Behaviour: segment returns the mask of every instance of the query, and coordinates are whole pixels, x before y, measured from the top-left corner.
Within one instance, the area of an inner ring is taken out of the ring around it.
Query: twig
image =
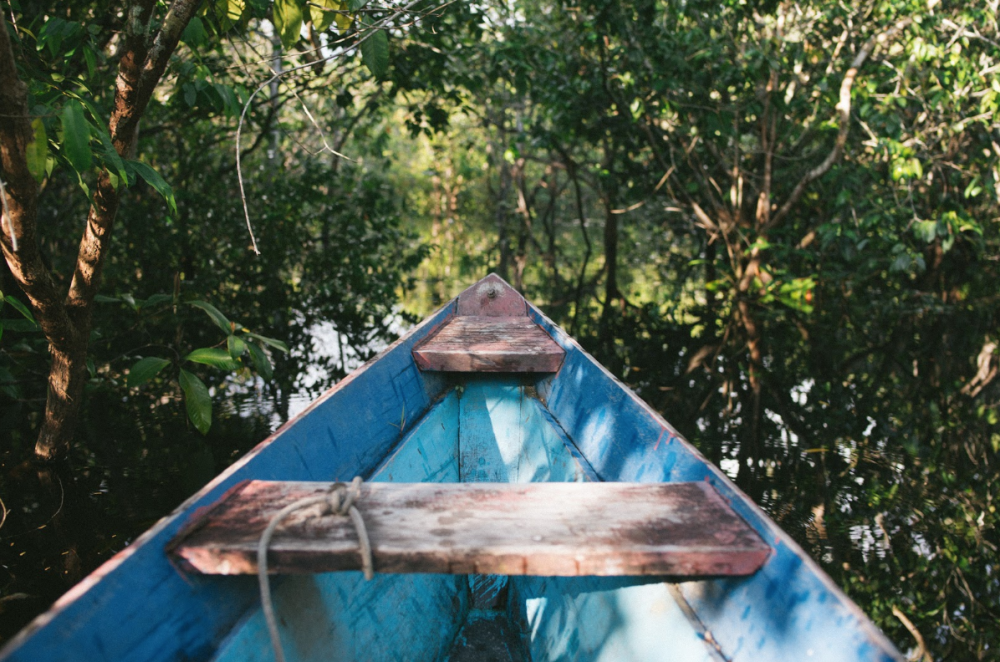
[[[240,117],[236,137],[236,162],[238,181],[247,228],[250,235],[253,250],[256,255],[261,255],[252,229],[243,179],[240,157],[240,140],[246,113],[256,95],[273,82],[285,76],[314,66],[319,62],[326,62],[340,57],[357,48],[390,22],[425,0],[413,0],[406,5],[395,10],[393,14],[369,26],[368,33],[353,44],[333,55],[306,63],[275,74],[259,85],[244,104]]]
[[[325,132],[315,119],[309,110],[305,102],[299,94],[293,88],[292,93],[299,101],[304,112],[319,134],[323,144],[324,149],[318,152],[326,151],[336,156],[343,158],[348,161],[353,161],[349,157],[339,152],[330,146],[327,140]]]
[[[11,239],[12,249],[14,253],[18,252],[18,242],[10,216],[9,206],[8,208],[6,189],[3,181],[0,177],[0,200],[2,200],[2,223],[0,223],[0,227],[6,226]]]
[[[911,655],[909,659],[915,662],[933,662],[933,659],[927,651],[925,643],[921,634],[909,619],[895,604],[892,608],[892,612],[903,624],[915,639],[917,644],[917,648],[913,655]]]

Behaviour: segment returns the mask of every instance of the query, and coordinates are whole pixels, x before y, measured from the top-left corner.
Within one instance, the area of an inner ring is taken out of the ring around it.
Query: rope
[[[269,577],[267,570],[267,553],[270,542],[277,528],[286,517],[297,510],[315,505],[324,506],[318,516],[330,514],[338,516],[349,516],[356,529],[359,541],[362,570],[366,580],[371,580],[374,574],[370,542],[362,516],[354,504],[359,498],[362,481],[361,477],[355,477],[350,486],[336,482],[326,494],[301,499],[285,507],[272,517],[260,539],[257,552],[258,566],[258,576],[262,606],[275,655],[276,662],[285,662],[284,652],[282,647],[272,600]]]

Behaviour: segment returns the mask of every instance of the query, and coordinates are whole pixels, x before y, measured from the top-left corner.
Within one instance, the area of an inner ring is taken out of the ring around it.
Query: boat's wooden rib
[[[754,573],[769,556],[770,547],[705,483],[643,484],[613,483],[453,483],[374,483],[363,486],[358,505],[368,529],[376,570],[387,573],[495,574],[553,576],[620,576],[669,575],[679,577],[742,576]],[[322,495],[332,487],[327,483],[253,481],[228,496],[176,544],[173,554],[189,567],[205,574],[253,574],[257,572],[257,546],[261,533],[275,513],[300,499]],[[275,573],[300,573],[354,570],[360,569],[357,536],[349,518],[320,514],[313,507],[290,516],[271,543],[268,568]]]
[[[527,317],[469,316],[457,316],[446,323],[437,333],[415,348],[412,355],[421,370],[463,372],[557,372],[566,353],[534,322]]]

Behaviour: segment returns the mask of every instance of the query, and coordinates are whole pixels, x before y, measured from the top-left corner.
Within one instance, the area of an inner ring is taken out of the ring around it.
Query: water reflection
[[[266,384],[257,376],[242,382],[228,381],[213,388],[213,424],[207,436],[192,430],[180,402],[149,393],[133,393],[123,398],[119,389],[94,387],[90,390],[75,448],[67,464],[39,468],[23,460],[33,443],[38,418],[22,417],[0,433],[0,501],[4,512],[0,542],[0,642],[8,639],[73,585],[127,545],[222,470],[303,409],[341,375],[352,371],[388,343],[376,340],[363,347],[351,346],[332,324],[318,324],[311,329],[311,342],[295,356],[305,368],[301,374]],[[408,325],[400,313],[390,319],[391,332],[401,335]]]

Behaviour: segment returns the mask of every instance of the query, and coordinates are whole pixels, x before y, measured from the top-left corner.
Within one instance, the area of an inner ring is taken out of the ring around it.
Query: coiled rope
[[[274,651],[276,662],[285,662],[285,658],[273,606],[269,578],[267,571],[267,556],[269,544],[276,530],[283,520],[292,513],[303,508],[316,505],[323,506],[319,516],[332,515],[349,516],[358,534],[362,568],[366,580],[371,580],[374,574],[370,542],[362,516],[354,504],[359,497],[362,481],[361,477],[355,477],[350,486],[340,483],[335,483],[329,492],[322,495],[303,498],[287,506],[273,516],[260,539],[257,552],[258,576],[262,606]]]

